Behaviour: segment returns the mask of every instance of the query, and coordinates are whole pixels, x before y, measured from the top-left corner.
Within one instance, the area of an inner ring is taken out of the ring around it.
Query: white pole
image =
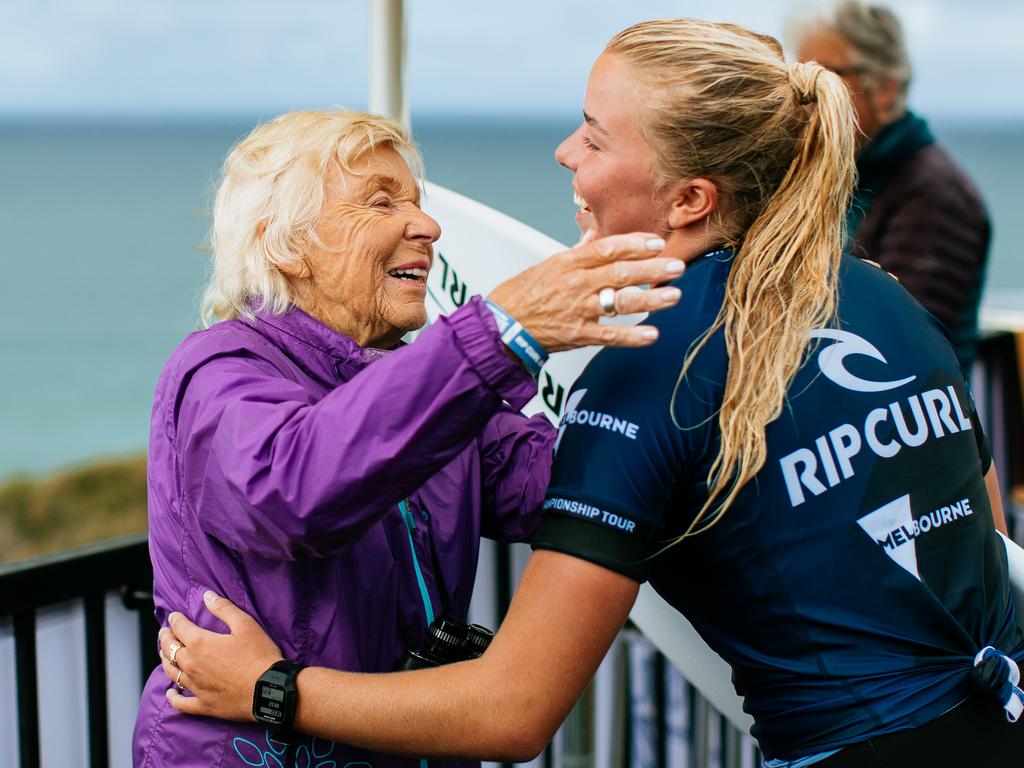
[[[404,75],[406,52],[406,39],[403,0],[370,0],[370,83],[369,108],[371,112],[383,114],[398,120],[409,129],[410,124],[408,102],[404,85]]]

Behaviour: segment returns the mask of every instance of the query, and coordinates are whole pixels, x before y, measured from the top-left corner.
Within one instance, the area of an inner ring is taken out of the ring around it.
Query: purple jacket
[[[157,620],[162,624],[175,609],[208,629],[226,630],[203,606],[202,592],[212,588],[252,614],[292,660],[346,670],[391,671],[408,645],[423,639],[426,611],[412,560],[411,537],[432,609],[465,615],[472,592],[480,536],[519,541],[533,532],[549,477],[554,430],[542,415],[528,420],[517,412],[536,392],[535,382],[504,351],[492,316],[478,298],[428,328],[414,344],[389,352],[364,349],[300,311],[225,322],[189,336],[172,355],[158,380],[152,416],[148,471],[150,540]],[[168,683],[159,667],[145,686],[132,745],[135,767],[236,768],[283,765],[283,757],[262,726],[188,717],[175,712],[164,697]],[[307,738],[298,746],[297,766],[335,768],[354,762],[362,766],[418,766],[418,760],[392,757]],[[406,498],[416,528],[409,529],[396,505]],[[464,764],[431,760],[434,766]]]

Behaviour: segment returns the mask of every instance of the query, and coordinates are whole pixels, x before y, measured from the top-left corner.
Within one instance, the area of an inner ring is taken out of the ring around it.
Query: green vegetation
[[[145,531],[147,525],[146,458],[142,455],[118,459],[106,459],[39,478],[13,476],[0,486],[0,562],[7,562],[137,532]]]

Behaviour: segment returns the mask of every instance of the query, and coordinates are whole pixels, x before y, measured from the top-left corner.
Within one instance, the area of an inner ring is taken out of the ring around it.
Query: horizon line
[[[87,110],[45,109],[37,110],[7,109],[0,107],[0,122],[63,122],[76,123],[231,122],[268,120],[293,109],[330,107],[306,107],[233,110],[180,109],[162,110]],[[547,121],[574,122],[581,120],[580,114],[573,110],[539,110],[527,112],[520,110],[448,108],[430,108],[411,111],[411,120],[455,120],[459,119],[483,121],[512,120],[516,123]],[[932,122],[1006,124],[1024,123],[1024,112],[974,112],[933,112],[922,115]],[[363,104],[351,109],[366,109]]]

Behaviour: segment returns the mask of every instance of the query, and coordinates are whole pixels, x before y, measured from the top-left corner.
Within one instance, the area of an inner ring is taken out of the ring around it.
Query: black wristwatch
[[[292,729],[297,707],[297,690],[295,682],[297,676],[307,665],[283,660],[275,663],[257,680],[254,691],[252,713],[257,721],[271,726],[276,738],[282,741],[291,741],[293,733]]]

